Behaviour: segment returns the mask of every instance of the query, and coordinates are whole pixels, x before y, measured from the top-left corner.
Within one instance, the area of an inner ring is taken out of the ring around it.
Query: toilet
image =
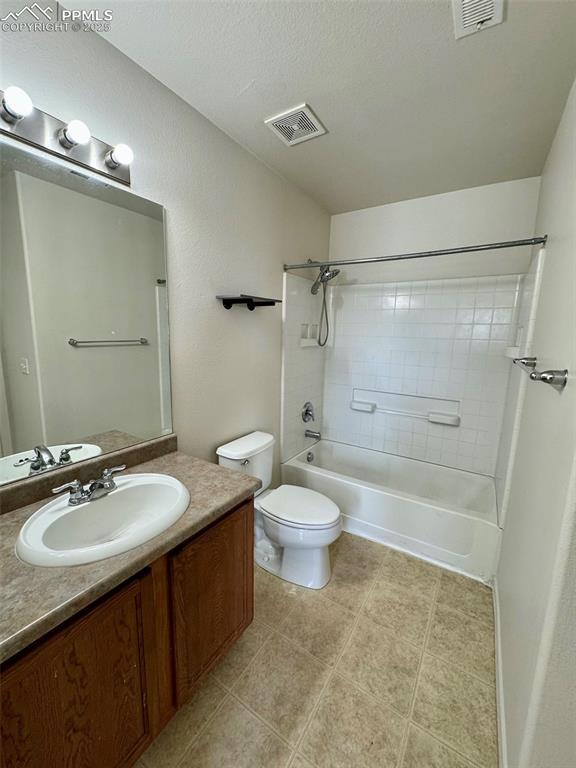
[[[259,478],[263,484],[255,499],[255,560],[258,565],[285,580],[312,589],[320,589],[328,583],[331,573],[329,554],[329,545],[339,537],[342,529],[341,514],[336,504],[324,495],[306,488],[292,485],[281,485],[275,489],[269,490],[272,476],[274,437],[268,433],[256,431],[219,447],[217,453],[220,465]]]

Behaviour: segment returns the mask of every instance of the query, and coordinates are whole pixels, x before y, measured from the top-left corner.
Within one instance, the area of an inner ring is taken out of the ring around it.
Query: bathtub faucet
[[[305,433],[305,437],[314,439],[319,440],[321,439],[321,433],[318,431],[311,430],[306,428]]]

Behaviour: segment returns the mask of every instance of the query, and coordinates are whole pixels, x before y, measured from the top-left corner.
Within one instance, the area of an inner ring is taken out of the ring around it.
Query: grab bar
[[[144,337],[140,337],[139,339],[113,339],[91,340],[79,340],[72,338],[68,339],[68,345],[75,347],[79,347],[83,346],[88,347],[117,346],[125,346],[148,345],[148,339]]]

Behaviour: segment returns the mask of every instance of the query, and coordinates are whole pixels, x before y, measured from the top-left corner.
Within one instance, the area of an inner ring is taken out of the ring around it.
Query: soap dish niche
[[[300,347],[308,347],[317,346],[318,332],[319,328],[317,323],[302,323],[300,327]]]

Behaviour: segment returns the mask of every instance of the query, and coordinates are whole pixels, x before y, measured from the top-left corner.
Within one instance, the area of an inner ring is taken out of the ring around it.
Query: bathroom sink
[[[34,450],[28,450],[0,458],[0,485],[29,477],[30,471],[30,467],[29,463],[19,463],[26,459],[30,459],[34,458]],[[57,461],[62,450],[79,447],[71,455],[71,460],[70,464],[97,456],[102,453],[102,449],[98,446],[93,444],[74,443],[51,445],[47,446]]]
[[[125,552],[146,542],[173,525],[187,509],[190,497],[188,491],[182,483],[171,476],[160,474],[132,474],[116,478],[116,489],[101,498],[74,506],[68,504],[69,494],[65,493],[45,505],[29,518],[20,531],[16,545],[16,555],[29,564],[43,566],[65,566],[89,563]]]

